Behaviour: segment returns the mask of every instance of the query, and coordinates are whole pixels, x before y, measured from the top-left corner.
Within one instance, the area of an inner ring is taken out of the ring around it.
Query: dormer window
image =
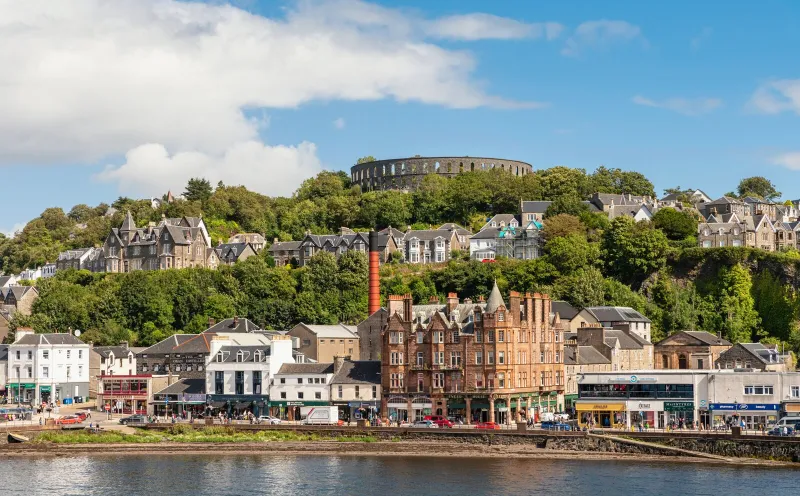
[[[733,230],[733,234],[735,235],[739,235],[740,234],[740,230],[738,228],[734,228]]]
[[[237,352],[236,361],[239,362],[243,362],[244,360],[244,352],[240,350]]]
[[[703,234],[706,236],[710,235],[710,230],[706,228],[705,230],[704,228]]]
[[[224,361],[224,357],[222,352],[218,352],[216,356],[216,362],[222,362]]]
[[[263,360],[263,354],[261,350],[258,350],[254,352],[254,360],[255,362],[259,362]]]

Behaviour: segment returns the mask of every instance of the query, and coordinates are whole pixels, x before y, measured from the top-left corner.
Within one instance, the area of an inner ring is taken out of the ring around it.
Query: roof
[[[486,305],[485,312],[489,314],[495,313],[500,306],[505,306],[502,296],[495,280],[493,288],[487,300]]]
[[[521,209],[522,213],[539,213],[544,214],[547,209],[552,203],[552,201],[521,201]]]
[[[223,332],[227,333],[231,332],[238,333],[261,331],[261,328],[247,318],[229,318],[221,321],[206,329],[203,333],[212,333]]]
[[[0,287],[1,287],[5,286],[8,282],[8,281],[12,279],[13,276],[0,276]]]
[[[501,228],[497,227],[485,227],[471,237],[471,239],[475,240],[484,239],[493,239],[497,238]]]
[[[277,374],[331,374],[334,370],[334,363],[287,363],[282,365]]]
[[[8,293],[12,293],[17,301],[21,300],[26,294],[32,291],[37,294],[39,292],[32,286],[9,286],[4,294],[8,296]]]
[[[704,344],[712,346],[731,346],[731,343],[711,333],[703,331],[680,331],[673,334],[661,341],[662,343],[679,334],[684,334],[696,339]]]
[[[7,361],[8,359],[8,345],[0,345],[0,361]]]
[[[618,341],[620,349],[642,349],[645,344],[650,344],[633,333],[626,333],[625,331],[613,329],[604,329],[605,343],[609,346],[614,347],[614,341]]]
[[[573,306],[565,301],[551,301],[551,312],[559,314],[560,318],[567,320],[571,320],[580,313],[581,309]]]
[[[164,395],[169,394],[201,394],[205,393],[205,379],[190,379],[182,379],[155,393]]]
[[[95,346],[92,350],[107,359],[112,353],[116,357],[120,357],[125,356],[134,351],[124,346]]]
[[[330,383],[343,384],[356,384],[381,385],[381,361],[357,361],[345,360],[338,372],[337,371]]]
[[[455,223],[445,223],[438,228],[438,230],[451,230],[455,231],[460,235],[472,235],[472,232],[462,226]]]
[[[739,343],[738,345],[745,349],[765,364],[779,364],[783,362],[778,351],[772,348],[768,348],[764,345],[760,343]]]
[[[605,306],[601,307],[585,307],[599,322],[639,322],[650,323],[650,320],[637,311],[629,307],[620,307]]]
[[[126,217],[119,231],[132,231],[136,229],[136,226],[130,211],[128,210],[126,213]]]
[[[140,353],[147,354],[167,354],[175,352],[190,353],[210,353],[210,338],[215,335],[212,333],[202,333],[200,334],[174,334],[155,344],[145,349]]]
[[[433,240],[437,238],[442,238],[446,240],[451,239],[452,231],[443,230],[439,229],[430,229],[428,230],[410,230],[406,232],[404,240],[408,241],[413,238],[416,238],[421,240],[428,241]]]
[[[357,326],[350,326],[342,324],[332,325],[314,325],[301,323],[300,325],[304,327],[313,333],[319,338],[358,338],[357,330]]]
[[[215,248],[218,254],[221,259],[230,259],[237,260],[249,245],[246,241],[242,243],[228,243],[220,244]]]
[[[28,334],[12,344],[27,345],[39,345],[43,344],[58,345],[83,345],[85,343],[73,335],[68,333],[49,333],[45,334]]]
[[[262,362],[265,357],[270,356],[271,348],[269,345],[260,345],[256,346],[221,346],[217,354],[221,354],[222,358],[221,362],[237,362],[237,357],[240,351],[242,353],[243,358],[242,362],[255,362],[255,356],[257,351],[261,351]],[[215,357],[214,359],[215,363],[217,361]]]
[[[577,365],[602,364],[609,364],[612,362],[593,346],[577,346],[577,355],[576,359]]]
[[[300,241],[289,241],[287,242],[276,242],[271,245],[268,251],[272,252],[279,251],[298,251],[302,242]]]

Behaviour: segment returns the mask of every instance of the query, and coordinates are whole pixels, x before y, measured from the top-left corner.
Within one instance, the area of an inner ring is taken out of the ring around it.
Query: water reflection
[[[56,458],[8,459],[0,461],[0,485],[3,495],[169,495],[214,496],[254,494],[329,495],[415,495],[420,496],[459,495],[527,495],[531,494],[655,496],[745,494],[795,495],[798,471],[715,465],[601,461],[410,457],[292,456],[252,454],[248,455],[137,455]]]

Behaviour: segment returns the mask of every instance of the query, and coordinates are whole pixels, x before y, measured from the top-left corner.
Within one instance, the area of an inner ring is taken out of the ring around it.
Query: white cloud
[[[632,102],[638,105],[660,108],[673,111],[685,115],[694,116],[708,113],[722,106],[722,100],[715,98],[684,98],[678,97],[661,100],[653,100],[639,95],[632,97]]]
[[[333,123],[334,128],[340,130],[344,128],[346,124],[345,119],[340,117],[334,120]]]
[[[800,170],[800,152],[790,152],[778,156],[773,159],[773,163],[776,165],[779,165],[791,170]]]
[[[101,181],[118,183],[121,194],[162,193],[167,190],[182,191],[189,177],[204,177],[214,184],[221,181],[229,185],[245,185],[250,189],[277,195],[290,195],[302,181],[319,173],[322,169],[314,143],[303,142],[296,146],[269,146],[257,141],[247,141],[234,144],[219,155],[194,151],[171,154],[162,144],[147,144],[138,146],[127,153],[125,163],[119,166],[111,165],[94,178]]]
[[[22,231],[26,224],[24,223],[15,223],[11,229],[0,229],[0,233],[1,233],[7,237],[11,238],[15,237],[16,233]]]
[[[763,84],[755,91],[748,105],[749,108],[757,112],[768,114],[777,114],[786,111],[792,111],[800,115],[800,79],[784,79],[770,81]]]
[[[588,48],[603,47],[616,43],[625,42],[639,39],[646,44],[639,27],[625,21],[617,20],[597,20],[595,21],[588,21],[580,24],[566,41],[561,53],[567,56],[577,56],[583,51]]]
[[[698,50],[704,42],[710,38],[713,32],[713,29],[709,27],[704,27],[701,31],[697,36],[692,39],[690,43],[692,50]]]
[[[454,15],[438,19],[427,23],[426,32],[430,37],[456,40],[473,41],[483,39],[508,39],[531,38],[545,38],[549,40],[557,39],[564,27],[557,22],[533,23],[526,23],[516,20],[483,13],[474,13],[463,15]]]

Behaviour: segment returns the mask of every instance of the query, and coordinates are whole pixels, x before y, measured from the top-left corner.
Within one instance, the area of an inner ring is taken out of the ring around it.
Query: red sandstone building
[[[486,302],[460,301],[454,293],[449,294],[445,305],[413,305],[410,295],[389,297],[387,322],[382,333],[381,373],[382,389],[382,413],[392,421],[420,419],[426,415],[458,416],[466,423],[493,421],[500,423],[520,422],[539,411],[563,411],[565,379],[563,331],[559,316],[551,314],[551,301],[547,295],[510,293],[509,304],[505,303],[496,284]]]

